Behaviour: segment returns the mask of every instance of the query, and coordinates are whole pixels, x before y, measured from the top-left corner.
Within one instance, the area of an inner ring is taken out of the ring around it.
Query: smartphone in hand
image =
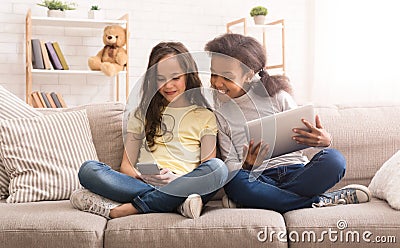
[[[140,173],[144,175],[156,175],[160,174],[160,169],[156,163],[137,163],[136,166]]]

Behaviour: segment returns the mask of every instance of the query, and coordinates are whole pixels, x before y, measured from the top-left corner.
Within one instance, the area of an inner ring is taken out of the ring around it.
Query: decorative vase
[[[48,10],[47,14],[49,18],[50,17],[65,18],[65,11],[57,10]]]
[[[88,14],[88,18],[91,19],[104,19],[104,14],[102,10],[89,10]]]
[[[253,17],[254,19],[255,24],[260,25],[266,24],[265,23],[265,16],[263,15],[258,15]]]

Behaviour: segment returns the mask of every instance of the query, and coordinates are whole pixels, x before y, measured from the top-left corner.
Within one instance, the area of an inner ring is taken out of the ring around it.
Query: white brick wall
[[[160,41],[171,40],[181,41],[192,51],[202,51],[207,41],[225,32],[227,22],[243,17],[248,17],[251,7],[258,5],[266,5],[269,9],[268,17],[272,20],[285,18],[287,30],[286,34],[287,68],[288,73],[297,90],[296,95],[300,102],[307,97],[306,91],[301,91],[303,85],[310,79],[311,73],[305,58],[309,58],[309,42],[308,38],[310,13],[308,7],[312,5],[313,0],[273,0],[265,1],[222,0],[218,1],[212,0],[195,1],[179,0],[171,1],[167,0],[129,1],[114,1],[108,0],[98,1],[76,0],[78,10],[68,11],[67,15],[72,18],[86,18],[88,10],[91,4],[97,4],[104,10],[106,18],[115,19],[126,13],[130,13],[130,84],[132,88],[140,76],[144,73],[151,48]],[[35,4],[40,0],[3,0],[0,9],[0,77],[0,84],[19,96],[21,99],[25,99],[25,17],[27,10],[31,7],[33,15],[46,16],[46,9]],[[108,78],[96,76],[64,75],[34,75],[33,80],[33,90],[61,92],[69,105],[76,105],[98,101],[112,101],[115,95],[114,86]],[[67,61],[72,69],[80,69],[87,68],[87,57],[95,55],[103,46],[101,37],[102,29],[51,27],[42,26],[33,28],[33,36],[48,41],[58,41],[66,57]],[[124,89],[123,81],[120,89]]]

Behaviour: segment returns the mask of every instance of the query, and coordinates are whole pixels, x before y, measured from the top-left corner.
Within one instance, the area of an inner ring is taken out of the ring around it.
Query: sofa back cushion
[[[347,166],[345,178],[334,188],[338,188],[351,183],[358,183],[368,186],[372,178],[376,172],[383,164],[389,158],[400,148],[400,105],[388,105],[378,106],[346,106],[342,105],[332,106],[320,106],[316,107],[316,112],[320,115],[323,127],[332,134],[332,147],[340,151],[345,157],[347,161]],[[305,153],[310,157],[314,153],[311,149]]]
[[[107,103],[96,103],[63,109],[40,109],[40,112],[46,114],[50,114],[58,112],[67,112],[85,109],[88,117],[94,144],[99,160],[109,165],[115,170],[119,170],[122,159],[124,148],[122,130],[122,122],[125,105],[121,103],[111,102]]]

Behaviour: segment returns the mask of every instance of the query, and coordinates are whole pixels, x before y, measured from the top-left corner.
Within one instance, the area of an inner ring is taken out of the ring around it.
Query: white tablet
[[[269,153],[267,158],[271,158],[303,149],[308,148],[308,146],[296,143],[292,138],[293,136],[297,134],[292,131],[293,128],[297,128],[305,130],[309,130],[301,121],[302,118],[315,125],[314,109],[312,105],[309,104],[293,109],[277,113],[273,115],[264,117],[247,122],[245,128],[248,140],[249,142],[252,138],[257,145],[262,139],[264,143],[268,143],[270,147]]]

